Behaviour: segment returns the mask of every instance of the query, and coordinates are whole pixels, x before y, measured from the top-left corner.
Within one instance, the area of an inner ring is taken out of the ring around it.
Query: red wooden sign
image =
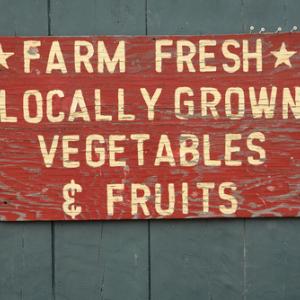
[[[83,220],[170,218],[251,217],[283,217],[300,216],[300,35],[296,33],[278,34],[206,36],[112,37],[34,37],[27,38],[0,37],[0,124],[1,128],[0,147],[0,220]]]

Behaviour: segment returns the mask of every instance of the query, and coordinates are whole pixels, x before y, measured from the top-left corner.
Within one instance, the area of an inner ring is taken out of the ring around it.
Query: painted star
[[[296,51],[288,51],[284,42],[281,45],[280,49],[277,51],[271,51],[271,52],[276,58],[275,67],[276,69],[279,65],[284,64],[290,67],[292,67],[290,60],[291,57],[295,54],[296,54]]]
[[[7,63],[7,59],[13,55],[15,54],[12,52],[4,52],[2,48],[2,44],[0,44],[0,66],[1,66],[7,69],[9,68]]]

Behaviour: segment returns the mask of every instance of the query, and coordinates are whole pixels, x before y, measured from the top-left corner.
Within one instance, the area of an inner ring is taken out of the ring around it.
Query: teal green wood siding
[[[300,219],[278,219],[244,220],[232,220],[124,221],[116,222],[91,222],[69,223],[58,222],[28,223],[0,223],[0,300],[98,300],[235,300],[300,300]],[[213,34],[249,32],[249,26],[254,25],[257,32],[261,26],[273,32],[280,25],[284,31],[289,31],[294,24],[300,27],[300,1],[292,0],[111,0],[0,0],[0,35],[75,35],[120,34],[133,35],[156,34]]]

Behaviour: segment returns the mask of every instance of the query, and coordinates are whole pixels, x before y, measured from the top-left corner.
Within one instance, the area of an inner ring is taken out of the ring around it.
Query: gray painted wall
[[[33,223],[0,223],[0,300],[41,300],[53,299],[92,300],[96,299],[117,300],[232,300],[236,299],[251,300],[300,300],[300,219],[282,219],[240,220],[128,221],[116,222],[89,222],[71,223],[55,222]],[[280,25],[286,32],[299,23],[300,1],[292,0],[106,0],[0,0],[0,35],[62,35],[119,34],[137,35],[150,34],[182,34],[237,33],[248,32],[251,24],[274,32]]]

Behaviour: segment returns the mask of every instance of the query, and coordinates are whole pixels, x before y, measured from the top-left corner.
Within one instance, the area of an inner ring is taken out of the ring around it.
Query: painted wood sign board
[[[295,33],[279,34],[260,34],[205,36],[148,36],[42,37],[0,37],[0,217],[1,221],[28,220],[96,220],[119,219],[241,217],[295,217],[300,215],[300,34]]]

